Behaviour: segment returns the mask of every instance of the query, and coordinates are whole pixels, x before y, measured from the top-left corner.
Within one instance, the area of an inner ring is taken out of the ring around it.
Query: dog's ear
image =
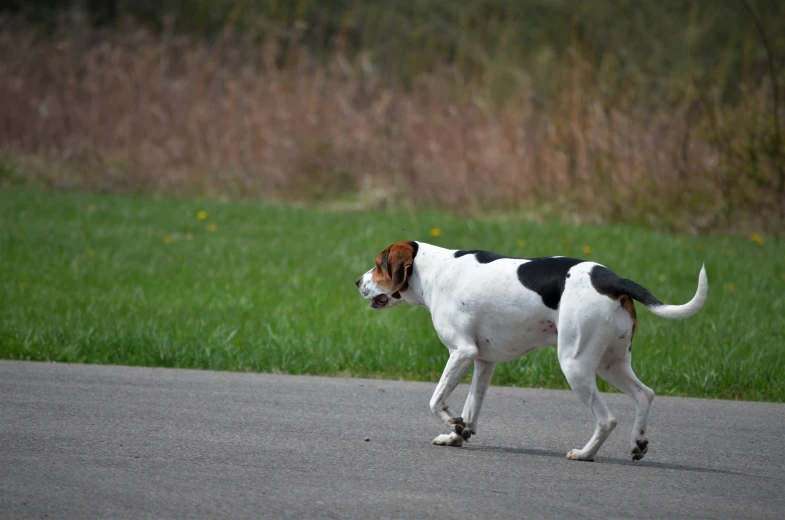
[[[400,299],[400,291],[405,290],[408,286],[408,277],[411,271],[414,257],[416,253],[415,249],[410,242],[399,242],[389,247],[382,255],[382,262],[392,281],[391,296],[397,299]]]

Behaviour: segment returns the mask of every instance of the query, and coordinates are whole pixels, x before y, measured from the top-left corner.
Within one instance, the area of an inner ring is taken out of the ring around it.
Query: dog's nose
[[[360,282],[361,284],[362,277],[358,277],[355,282],[355,284],[359,289]]]

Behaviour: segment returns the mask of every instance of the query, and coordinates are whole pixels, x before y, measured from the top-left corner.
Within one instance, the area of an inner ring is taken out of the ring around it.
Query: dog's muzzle
[[[363,275],[355,280],[355,284],[359,290],[360,293],[363,298],[371,301],[371,308],[378,310],[387,307],[391,300],[390,296],[384,293],[379,293],[374,296],[371,296],[378,291],[368,286],[373,284],[370,284],[365,281],[366,275]]]
[[[386,306],[389,302],[389,296],[385,294],[380,294],[371,299],[371,307],[375,309],[380,309]]]

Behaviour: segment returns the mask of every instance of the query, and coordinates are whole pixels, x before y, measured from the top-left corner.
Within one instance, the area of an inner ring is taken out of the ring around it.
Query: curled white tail
[[[698,287],[695,296],[687,303],[682,305],[656,304],[645,305],[652,313],[660,317],[671,319],[678,319],[690,317],[698,312],[703,306],[707,298],[708,286],[708,281],[705,269],[705,265],[703,265],[699,275]]]

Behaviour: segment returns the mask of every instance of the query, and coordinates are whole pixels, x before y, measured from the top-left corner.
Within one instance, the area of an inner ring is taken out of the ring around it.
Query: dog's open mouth
[[[389,296],[385,294],[381,294],[373,298],[371,303],[371,307],[375,309],[380,309],[387,305],[389,300]]]

